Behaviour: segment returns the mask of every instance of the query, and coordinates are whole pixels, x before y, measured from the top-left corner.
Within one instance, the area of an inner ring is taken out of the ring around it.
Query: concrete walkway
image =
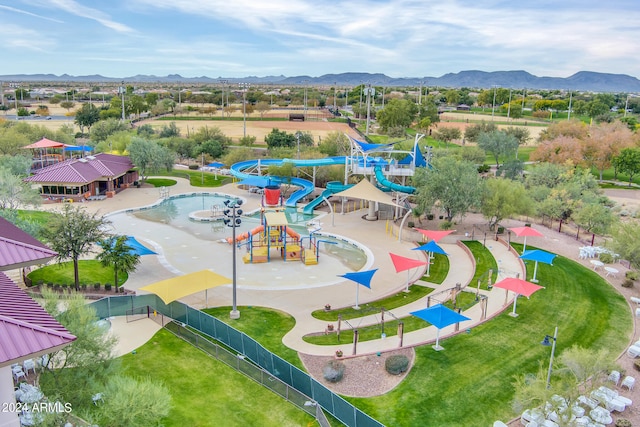
[[[283,343],[294,350],[313,355],[333,355],[338,348],[348,354],[352,353],[345,350],[352,345],[320,346],[304,342],[302,337],[307,334],[324,332],[327,322],[313,318],[310,313],[329,304],[334,308],[354,306],[357,286],[360,305],[401,292],[406,288],[407,272],[396,273],[389,252],[408,257],[426,259],[422,252],[412,250],[416,245],[412,242],[400,242],[394,234],[387,233],[384,221],[363,221],[361,210],[349,213],[329,215],[319,219],[324,223],[323,231],[352,239],[366,246],[370,252],[370,268],[378,268],[369,289],[347,280],[338,280],[331,286],[293,290],[258,290],[239,286],[237,290],[237,301],[240,306],[263,306],[285,311],[296,319],[295,327],[284,336]],[[432,306],[437,298],[438,289],[449,290],[459,284],[466,285],[474,275],[474,264],[464,249],[455,242],[460,236],[449,235],[440,244],[449,256],[451,266],[448,275],[442,284],[434,286]],[[160,189],[149,187],[127,189],[112,199],[82,203],[88,211],[106,214],[154,203],[160,199]],[[141,287],[176,275],[177,271],[161,257],[144,257],[136,272],[132,274],[126,284],[127,289],[137,290]],[[495,288],[490,291],[479,290],[487,299],[487,307],[484,313],[479,303],[463,313],[472,320],[460,324],[460,330],[464,331],[506,309],[514,301],[511,292],[505,304],[505,290]],[[486,245],[499,265],[498,280],[519,275],[524,278],[524,267],[514,252],[510,252],[505,244],[491,239]],[[197,192],[219,192],[241,196],[245,201],[244,210],[249,211],[260,208],[260,196],[238,188],[234,183],[216,189],[191,187],[185,179],[177,179],[178,185],[169,187],[170,195]],[[399,346],[399,337],[393,336],[358,343],[358,354],[367,354],[394,349]],[[403,345],[408,346],[427,344],[436,341],[436,327],[431,326],[404,334]],[[386,319],[408,317],[409,313],[427,307],[427,297],[390,311]],[[208,290],[208,300],[218,305],[231,305],[229,286]],[[349,324],[358,327],[378,324],[381,318],[378,313],[348,320]],[[183,302],[198,308],[204,308],[206,304],[204,292],[184,298]],[[424,269],[412,269],[408,281],[414,282],[424,275]],[[440,329],[439,335],[441,340],[454,333],[455,325]],[[45,205],[44,209],[56,209],[61,205]],[[470,284],[470,290],[476,293],[474,284]],[[146,335],[139,340],[149,339]],[[336,275],[344,272],[336,271]]]

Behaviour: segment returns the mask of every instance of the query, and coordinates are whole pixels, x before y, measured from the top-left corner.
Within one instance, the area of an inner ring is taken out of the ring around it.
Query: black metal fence
[[[148,305],[156,313],[174,320],[165,324],[170,331],[267,387],[298,406],[306,412],[316,416],[317,405],[349,427],[383,427],[382,423],[374,419],[335,393],[303,371],[266,349],[252,338],[208,314],[179,302],[174,302],[167,305],[155,295],[124,295],[104,298],[93,303],[99,318],[130,315]],[[231,352],[201,336],[188,328],[195,330],[218,341],[234,351]]]

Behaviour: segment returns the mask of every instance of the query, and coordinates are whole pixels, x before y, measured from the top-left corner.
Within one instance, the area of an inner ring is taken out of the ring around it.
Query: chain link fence
[[[333,392],[308,374],[266,349],[252,338],[212,316],[179,302],[173,302],[167,305],[157,295],[124,295],[104,298],[93,303],[99,317],[126,316],[133,321],[145,313],[173,333],[278,394],[308,413],[316,417],[322,426],[329,426],[322,409],[349,427],[383,427],[384,425]]]

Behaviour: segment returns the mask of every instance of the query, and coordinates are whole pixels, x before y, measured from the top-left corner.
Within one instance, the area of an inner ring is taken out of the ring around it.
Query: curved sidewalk
[[[302,336],[323,331],[327,322],[313,318],[309,312],[302,316],[296,316],[296,325],[283,339],[284,344],[302,353],[314,355],[333,355],[339,348],[346,355],[351,354],[352,341],[336,345],[313,345],[302,340]],[[466,252],[456,244],[444,244],[439,244],[449,255],[451,267],[445,281],[440,285],[434,285],[434,289],[451,289],[458,283],[468,283],[474,275],[474,265]],[[514,295],[510,291],[505,305],[505,289],[493,288],[489,291],[481,290],[477,291],[487,297],[486,314],[483,319],[483,311],[481,305],[477,304],[462,313],[472,320],[460,323],[460,330],[471,328],[508,308],[513,301]],[[486,246],[496,260],[499,267],[498,280],[517,275],[524,278],[525,270],[517,255],[501,242],[491,241]],[[395,335],[389,337],[359,342],[357,346],[357,355],[369,354],[396,349],[400,344],[400,339]],[[405,333],[403,337],[403,347],[428,344],[436,340],[437,329],[432,325],[421,329]],[[408,317],[410,312],[426,308],[428,296],[414,302],[388,311],[396,318]],[[359,327],[380,324],[379,314],[375,314],[349,320],[349,324]],[[454,324],[440,330],[439,338],[445,338],[456,333]]]

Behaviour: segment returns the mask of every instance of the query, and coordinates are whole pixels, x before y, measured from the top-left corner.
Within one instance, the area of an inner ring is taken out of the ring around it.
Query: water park
[[[308,357],[335,358],[338,353],[345,362],[365,358],[409,348],[449,349],[447,359],[482,336],[482,323],[497,316],[497,328],[510,327],[501,312],[512,312],[511,322],[533,317],[533,305],[544,305],[560,291],[548,286],[551,265],[535,266],[546,297],[518,292],[493,285],[505,279],[528,278],[531,274],[508,240],[490,238],[482,244],[496,263],[495,278],[475,280],[476,261],[460,241],[475,239],[460,226],[455,235],[436,236],[398,226],[406,217],[405,198],[416,190],[405,182],[418,167],[429,167],[416,142],[414,146],[413,164],[400,154],[391,157],[392,148],[377,144],[367,145],[353,140],[351,156],[313,160],[281,160],[261,159],[232,165],[231,170],[237,181],[216,194],[171,189],[172,195],[165,193],[158,203],[141,208],[123,210],[108,216],[118,233],[132,234],[159,253],[157,257],[147,257],[140,269],[126,284],[134,289],[165,279],[168,271],[176,276],[187,275],[205,268],[227,277],[231,276],[230,258],[234,250],[242,251],[242,261],[238,263],[237,296],[243,310],[248,311],[257,305],[285,312],[297,319],[295,325],[281,337],[283,345],[306,356],[305,363],[313,377],[322,377]],[[420,327],[394,331],[389,329],[399,320],[409,326],[408,319],[426,308],[443,305],[460,293],[478,296],[480,302],[462,310],[457,321],[441,323],[432,319]],[[224,284],[180,298],[192,307],[204,308],[230,304],[228,281]],[[416,250],[420,244],[435,240],[451,266],[441,284],[420,280],[431,266],[433,276],[440,260],[431,251]],[[335,164],[346,165],[345,180],[316,190],[313,178],[315,168]],[[225,200],[242,200],[243,211],[236,239],[230,238],[231,230],[223,222]],[[309,178],[269,176],[266,172],[269,165],[287,162],[312,168]],[[373,302],[395,295],[401,299],[420,288],[430,289],[423,298],[385,310],[376,309]],[[334,336],[340,330],[345,338],[333,344],[314,344],[309,336]],[[388,328],[376,338],[357,337],[368,327],[384,327]],[[344,315],[343,320],[325,320],[328,315],[359,307],[359,314]],[[284,198],[280,186],[297,181],[299,189]],[[307,262],[303,252],[310,248],[316,262]],[[521,340],[531,339],[535,332],[527,327]],[[561,326],[570,314],[558,313]],[[350,209],[348,200],[364,200]],[[542,242],[531,236],[528,245],[537,245]],[[353,395],[337,385],[336,391],[345,395]],[[369,273],[367,281],[360,281],[359,273]],[[362,179],[356,185],[349,179],[352,175]],[[194,211],[207,220],[193,220]],[[424,165],[417,166],[419,153]],[[327,316],[311,314],[323,310]]]

